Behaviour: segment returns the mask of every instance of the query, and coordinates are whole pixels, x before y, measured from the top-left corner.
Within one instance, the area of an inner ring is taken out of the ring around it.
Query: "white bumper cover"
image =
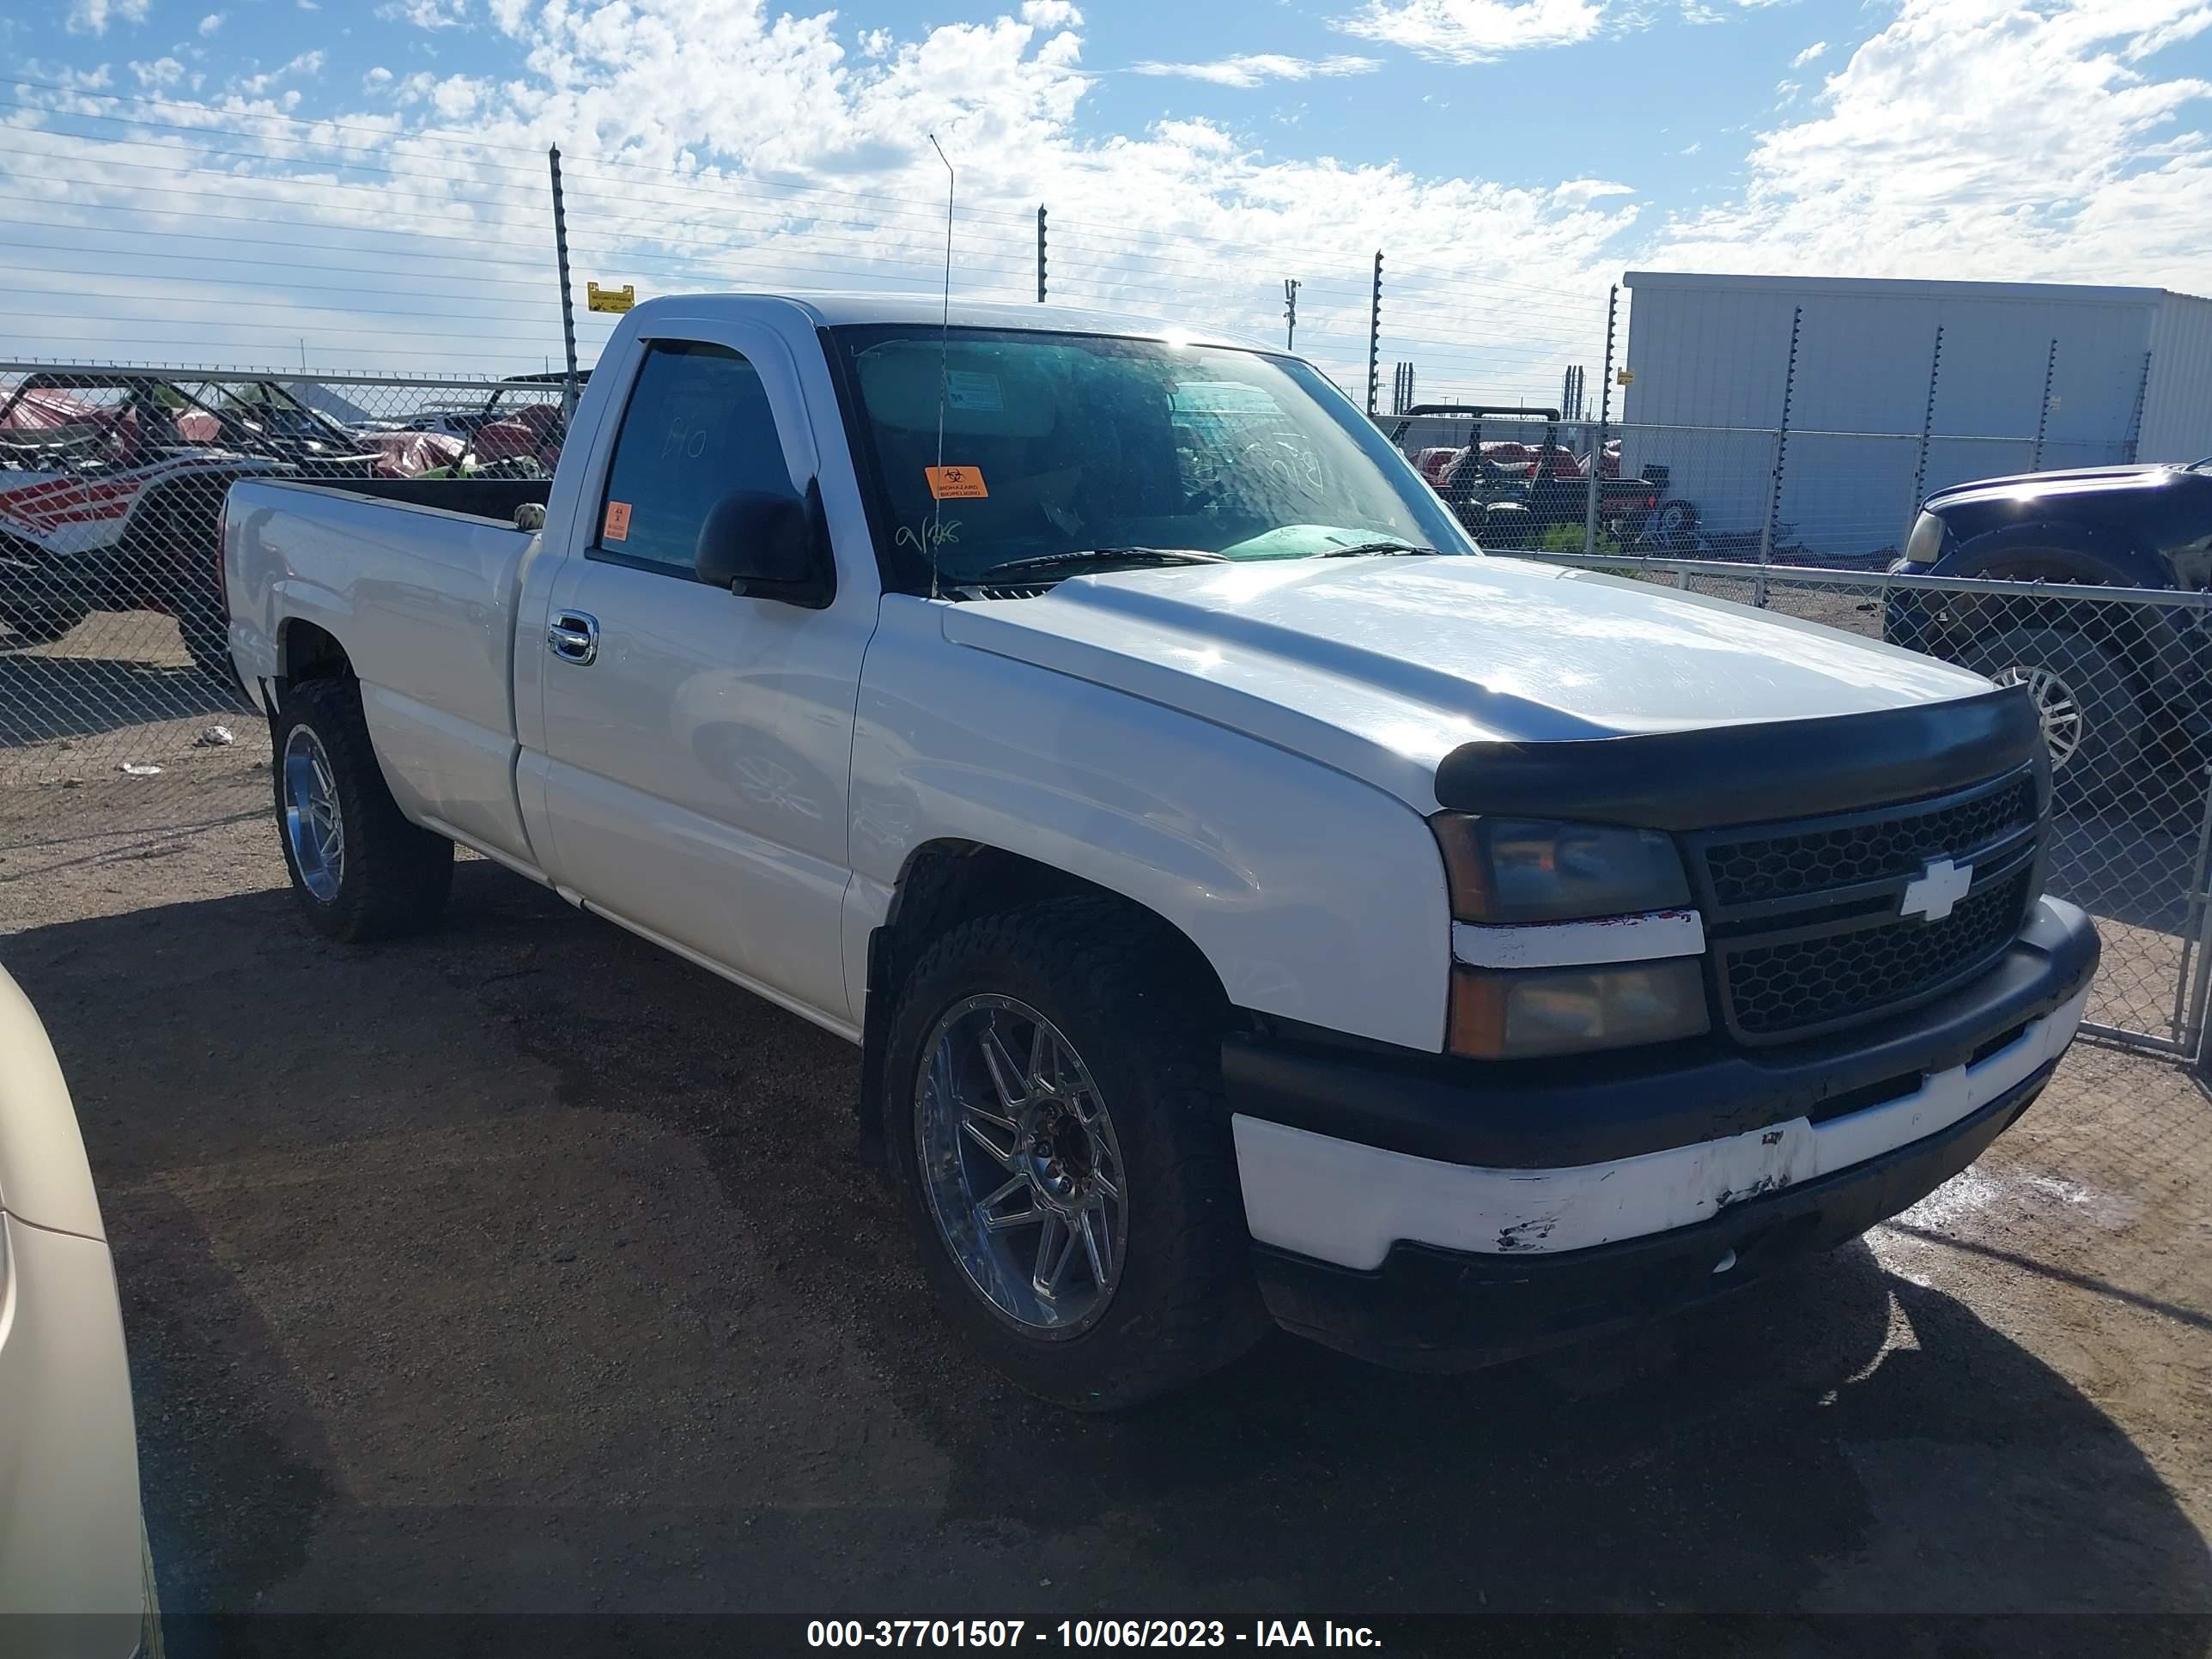
[[[2013,1042],[1972,1065],[1930,1074],[1913,1094],[1816,1125],[1803,1117],[1738,1136],[1593,1164],[1559,1169],[1484,1168],[1446,1163],[1352,1142],[1238,1114],[1232,1124],[1249,1224],[1255,1241],[1357,1270],[1376,1269],[1398,1241],[1480,1254],[1562,1252],[1672,1231],[1706,1220],[1727,1205],[1829,1175],[1940,1132],[2006,1093],[2064,1051],[2081,1022],[2087,988],[2066,1005],[2028,1025]]]

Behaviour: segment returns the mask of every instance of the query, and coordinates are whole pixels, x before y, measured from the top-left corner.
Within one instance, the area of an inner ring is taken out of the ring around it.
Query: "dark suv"
[[[2143,784],[2166,769],[2144,769],[2154,748],[2179,746],[2191,755],[2212,754],[2212,697],[2206,686],[2212,647],[2203,612],[2154,605],[2075,603],[2028,594],[1964,597],[1934,590],[1892,590],[1885,614],[1885,638],[1978,670],[2002,684],[2027,684],[2043,716],[2059,797],[2080,803]],[[2185,466],[2143,465],[2048,472],[1978,481],[1936,492],[1925,501],[1893,573],[2199,592],[2212,586],[2212,459]]]

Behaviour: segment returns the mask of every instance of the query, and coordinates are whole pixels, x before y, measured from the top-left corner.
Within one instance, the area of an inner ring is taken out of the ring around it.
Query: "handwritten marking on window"
[[[914,548],[916,551],[927,553],[933,547],[958,543],[959,521],[952,521],[933,525],[924,525],[918,529],[901,525],[895,535],[895,544]]]

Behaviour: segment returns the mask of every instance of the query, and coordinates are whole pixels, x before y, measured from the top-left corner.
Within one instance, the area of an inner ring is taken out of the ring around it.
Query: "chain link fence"
[[[1928,437],[1917,434],[1686,425],[1630,425],[1512,410],[1454,412],[1452,404],[1415,404],[1411,411],[1381,418],[1385,428],[1486,547],[1761,562],[1834,568],[1878,568],[1897,556],[1920,502],[1933,490],[1971,479],[2126,462],[2126,443],[2039,443],[2032,437]]]
[[[94,814],[87,802],[125,790],[138,811],[186,820],[197,778],[266,747],[230,667],[216,554],[226,491],[239,478],[319,479],[392,490],[459,477],[550,477],[566,428],[560,377],[282,377],[148,368],[0,363],[0,848],[67,830]]]

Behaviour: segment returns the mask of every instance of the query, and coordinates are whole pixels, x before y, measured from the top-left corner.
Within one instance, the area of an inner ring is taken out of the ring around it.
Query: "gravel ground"
[[[0,957],[44,1012],[73,1085],[114,1243],[134,1359],[149,1522],[171,1611],[776,1610],[817,1614],[1370,1613],[1387,1610],[2211,1613],[2212,1107],[2181,1073],[2138,1057],[2079,1046],[2042,1102],[1973,1170],[1862,1244],[1673,1325],[1462,1378],[1401,1377],[1281,1338],[1200,1390],[1121,1420],[1077,1420],[1017,1395],[974,1364],[933,1317],[879,1179],[856,1154],[852,1050],[481,860],[462,865],[450,925],[432,937],[362,951],[317,941],[292,916],[251,728],[235,750],[182,751],[201,768],[189,828],[106,776],[75,792],[88,834],[25,846],[0,822]],[[2206,1625],[2125,1625],[2103,1647],[2202,1652]],[[1926,1651],[2036,1651],[2033,1620]]]

